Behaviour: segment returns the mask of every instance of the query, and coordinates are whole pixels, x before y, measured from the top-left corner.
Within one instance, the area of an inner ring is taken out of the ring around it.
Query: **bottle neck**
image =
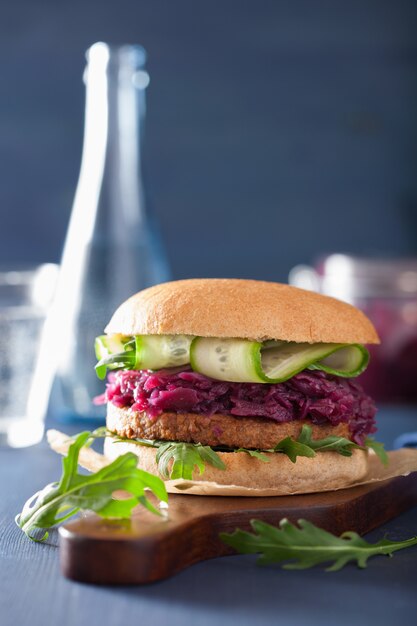
[[[83,232],[88,244],[94,232],[95,240],[106,239],[110,231],[114,242],[121,242],[132,234],[140,232],[144,221],[144,194],[142,180],[141,152],[145,111],[145,91],[149,78],[143,67],[146,53],[138,46],[110,47],[102,42],[91,47],[87,54],[88,63],[85,71],[86,97],[84,140],[80,174],[74,205],[80,215],[80,222],[77,226],[78,233]],[[90,207],[98,207],[95,212]]]

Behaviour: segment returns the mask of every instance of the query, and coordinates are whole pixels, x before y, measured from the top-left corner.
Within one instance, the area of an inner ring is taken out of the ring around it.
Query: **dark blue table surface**
[[[97,587],[71,582],[62,577],[59,570],[56,532],[51,534],[50,545],[40,545],[30,542],[13,523],[13,516],[31,494],[60,475],[60,459],[43,444],[24,450],[0,449],[0,625],[5,626],[77,625],[138,624],[181,626],[235,625],[244,626],[282,624],[286,626],[307,624],[334,625],[390,624],[413,625],[417,623],[417,547],[400,552],[392,558],[380,557],[370,560],[367,570],[360,570],[352,565],[337,573],[327,573],[319,568],[303,571],[285,571],[275,567],[261,568],[255,565],[255,556],[236,556],[216,559],[198,564],[169,580],[145,587]],[[417,409],[402,409],[391,407],[380,411],[378,437],[390,447],[397,434],[417,429]],[[417,506],[368,535],[370,540],[377,540],[387,533],[391,538],[404,539],[417,533]]]

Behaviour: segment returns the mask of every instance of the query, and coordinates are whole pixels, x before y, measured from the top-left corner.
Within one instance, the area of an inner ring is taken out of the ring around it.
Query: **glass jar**
[[[316,291],[349,302],[364,311],[374,324],[381,340],[381,346],[370,346],[371,360],[367,370],[360,377],[360,381],[368,392],[379,401],[413,403],[417,402],[417,259],[381,259],[361,258],[338,254],[333,254],[318,261],[315,267],[305,266],[297,266],[290,272],[289,282],[295,286]]]

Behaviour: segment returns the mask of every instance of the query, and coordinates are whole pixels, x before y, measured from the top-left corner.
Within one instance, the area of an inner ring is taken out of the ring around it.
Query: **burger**
[[[102,380],[107,376],[106,390],[94,402],[107,405],[105,453],[110,460],[129,450],[138,455],[138,466],[167,480],[167,490],[197,493],[217,493],[212,490],[203,490],[205,485],[217,486],[218,493],[267,494],[305,493],[346,487],[361,480],[367,473],[369,448],[378,449],[371,436],[375,431],[375,404],[355,379],[368,365],[369,355],[365,345],[380,343],[371,321],[355,307],[332,298],[283,284],[251,280],[225,279],[191,279],[165,283],[144,290],[131,297],[116,310],[103,335],[96,338],[97,374]]]

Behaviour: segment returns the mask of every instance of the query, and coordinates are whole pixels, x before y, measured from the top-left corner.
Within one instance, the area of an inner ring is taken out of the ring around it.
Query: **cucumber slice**
[[[95,346],[98,362],[96,369],[100,379],[105,376],[106,368],[113,369],[123,368],[140,370],[145,369],[155,370],[186,365],[190,363],[194,370],[215,379],[233,382],[264,383],[277,383],[285,381],[306,368],[321,370],[338,376],[351,377],[359,375],[367,366],[370,355],[362,345],[332,344],[314,344],[277,341],[267,341],[263,343],[240,339],[195,337],[184,335],[143,335],[132,338],[118,334],[96,337]]]
[[[135,360],[134,344],[134,340],[121,334],[115,334],[111,335],[103,335],[95,338],[95,351],[98,362],[95,367],[96,373],[100,379],[104,379],[106,375],[107,369],[113,370],[114,369],[133,367]]]
[[[326,371],[328,373],[345,377],[351,377],[358,376],[366,368],[369,361],[369,354],[364,346],[357,344],[350,345],[342,344],[309,344],[280,342],[279,346],[275,347],[271,346],[261,351],[261,363],[264,374],[270,381],[279,382],[287,379],[306,368]]]
[[[192,369],[214,379],[235,382],[265,382],[259,377],[257,365],[259,360],[260,348],[261,344],[246,340],[214,338],[204,338],[198,337],[193,340],[190,351],[190,360]]]
[[[318,362],[311,365],[308,369],[315,369],[322,370],[328,373],[344,377],[354,377],[360,375],[366,368],[369,362],[369,352],[363,345],[355,344],[343,347]]]
[[[261,369],[260,376],[269,382],[281,382],[287,380],[296,374],[344,347],[344,344],[316,344],[285,342],[280,342],[279,346],[273,347],[271,346],[261,352]]]
[[[104,335],[96,337],[94,347],[95,345],[95,353],[98,360],[103,359],[112,354],[123,352],[125,348],[126,338],[123,334],[114,334],[112,335]]]
[[[191,345],[190,355],[191,365],[194,370],[215,379],[233,382],[274,383],[284,382],[306,368],[320,369],[336,375],[349,377],[358,375],[367,365],[369,358],[368,352],[363,346],[340,344],[315,344],[284,342],[267,342],[266,346],[258,342],[236,339],[195,338]]]
[[[96,366],[96,371],[99,378],[104,378],[107,369],[117,369],[121,368],[134,369],[159,369],[189,364],[190,360],[189,354],[192,336],[178,335],[160,335],[138,336],[132,338],[116,334],[97,337],[95,341],[95,349],[98,362]]]
[[[193,337],[185,335],[142,335],[135,337],[136,351],[136,359],[134,369],[149,369],[154,370],[185,365],[190,363],[190,348]]]

